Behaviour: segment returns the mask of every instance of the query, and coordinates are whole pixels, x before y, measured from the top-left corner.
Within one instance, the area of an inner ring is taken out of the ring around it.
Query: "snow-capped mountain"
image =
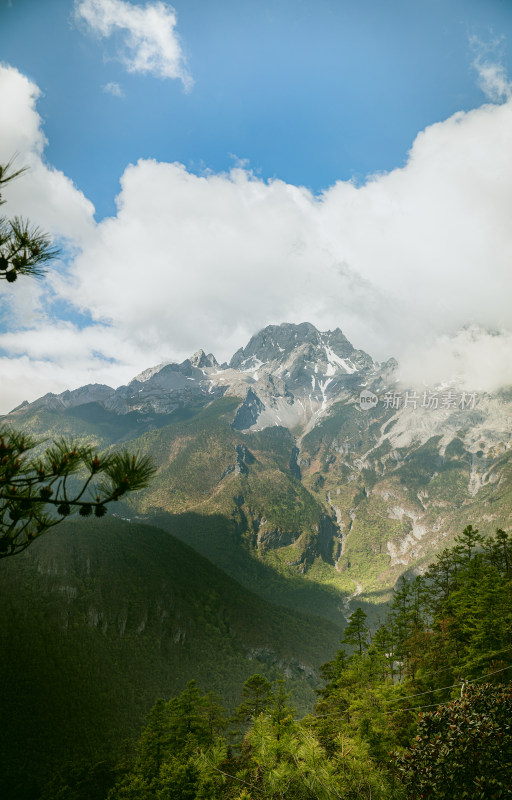
[[[124,444],[143,449],[158,463],[158,477],[139,502],[144,515],[191,513],[222,518],[251,551],[264,554],[278,549],[282,570],[307,572],[318,557],[333,570],[331,577],[346,591],[387,589],[404,569],[419,569],[470,522],[484,532],[512,525],[512,389],[478,396],[457,386],[407,387],[400,384],[396,360],[381,364],[351,344],[340,330],[321,332],[309,323],[267,326],[234,354],[229,363],[219,364],[213,355],[200,350],[180,364],[168,362],[146,369],[124,387],[94,385],[43,397],[12,412],[3,421],[46,439],[57,436],[82,437],[100,447]],[[246,580],[226,542],[216,543],[207,524],[192,544],[239,580]],[[188,536],[178,525],[178,535]]]
[[[332,413],[334,404],[352,404],[360,411],[359,399],[362,391],[378,396],[380,411],[386,411],[378,441],[388,440],[395,449],[422,443],[439,434],[445,447],[460,432],[469,452],[480,450],[480,439],[492,443],[503,442],[507,448],[512,442],[512,417],[507,399],[502,394],[478,396],[445,389],[423,391],[403,390],[398,381],[398,364],[393,358],[381,365],[364,351],[354,348],[339,328],[333,331],[319,332],[311,323],[306,323],[270,325],[260,331],[226,363],[220,365],[213,354],[199,350],[181,363],[168,362],[146,369],[127,384],[116,389],[105,385],[94,384],[58,394],[49,393],[30,404],[24,403],[8,416],[15,424],[17,415],[44,409],[56,412],[94,405],[113,415],[134,416],[149,428],[163,424],[166,417],[178,411],[194,411],[223,396],[239,398],[240,402],[231,423],[234,430],[248,433],[279,425],[293,431],[299,445],[303,438]]]
[[[393,362],[380,366],[364,351],[355,349],[340,330],[321,332],[309,323],[295,324],[284,323],[267,327],[252,337],[246,347],[238,350],[228,364],[219,365],[215,357],[200,350],[180,364],[167,362],[143,371],[127,385],[115,389],[102,385],[91,385],[57,395],[50,393],[24,408],[38,408],[65,409],[93,402],[116,414],[139,413],[168,414],[181,406],[205,404],[223,395],[239,397],[243,400],[232,425],[239,430],[256,430],[274,425],[309,430],[335,401],[355,396],[367,383],[373,385],[393,368]]]

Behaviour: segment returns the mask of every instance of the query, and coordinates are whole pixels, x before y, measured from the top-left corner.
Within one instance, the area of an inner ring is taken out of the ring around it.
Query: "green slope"
[[[343,627],[346,623],[342,605],[343,595],[333,587],[311,579],[292,566],[284,567],[277,561],[280,551],[273,550],[262,554],[251,544],[252,536],[238,530],[235,519],[218,514],[202,515],[192,512],[177,514],[159,512],[147,517],[147,522],[169,532],[192,547],[219,567],[242,585],[266,600],[303,613],[312,613]]]
[[[447,424],[442,417],[409,422],[421,437],[406,444],[395,432],[404,429],[404,421],[382,405],[363,413],[354,402],[337,402],[301,441],[297,460],[296,439],[291,431],[277,426],[255,433],[242,433],[230,427],[240,399],[226,396],[201,409],[181,410],[168,418],[119,418],[91,405],[61,413],[19,411],[20,421],[30,429],[57,431],[60,419],[63,430],[85,437],[88,431],[105,445],[122,442],[128,447],[151,455],[159,469],[150,487],[118,510],[122,516],[141,519],[170,531],[260,596],[298,610],[314,612],[341,625],[353,602],[379,603],[386,599],[400,574],[426,564],[469,523],[486,533],[512,524],[512,454],[505,421],[512,411],[508,397],[503,397],[503,407],[484,406]],[[473,432],[479,425],[483,438],[481,451],[471,444]],[[424,422],[432,436],[421,433]]]
[[[379,408],[361,414],[356,406],[334,405],[329,416],[302,440],[301,455],[308,465],[303,471],[303,482],[319,503],[326,503],[337,510],[343,536],[343,548],[337,563],[340,588],[348,591],[362,585],[363,592],[358,599],[383,600],[402,573],[424,567],[470,523],[487,536],[498,527],[508,529],[512,524],[512,454],[504,434],[490,429],[487,441],[482,441],[482,452],[468,452],[462,438],[479,419],[470,417],[466,429],[452,430],[439,423],[439,431],[422,443],[414,441],[405,447],[393,447],[391,443],[395,420],[391,420],[392,412]],[[471,480],[475,473],[482,476],[481,485],[471,489]],[[503,409],[505,421],[510,409]]]
[[[64,436],[86,441],[98,447],[103,448],[135,438],[147,431],[191,417],[198,411],[194,408],[186,409],[180,408],[169,414],[150,414],[142,415],[136,412],[121,415],[106,409],[96,402],[92,402],[63,410],[54,410],[43,407],[34,410],[29,407],[23,407],[2,417],[2,423],[12,426],[38,437],[59,437]]]
[[[192,419],[151,431],[128,444],[133,449],[152,456],[160,469],[150,486],[120,508],[123,516],[136,517],[169,531],[196,549],[252,591],[267,599],[302,611],[314,612],[343,626],[344,620],[342,609],[343,594],[335,587],[310,579],[310,567],[317,562],[333,565],[333,555],[337,545],[334,528],[323,504],[295,476],[290,463],[296,440],[287,429],[276,427],[257,433],[244,434],[234,431],[230,424],[239,401],[235,398],[222,398],[200,412]]]
[[[3,766],[0,778],[0,796],[12,798],[37,798],[36,786],[65,761],[96,761],[116,755],[124,738],[137,733],[145,713],[159,696],[170,697],[182,690],[188,680],[195,678],[200,686],[217,691],[232,708],[239,700],[242,682],[257,670],[272,677],[285,670],[295,694],[295,702],[304,709],[313,702],[317,667],[332,655],[339,641],[340,629],[327,621],[281,609],[251,594],[184,544],[158,529],[109,517],[95,522],[71,521],[42,538],[20,556],[0,562],[1,581],[0,596],[1,709],[0,752]]]

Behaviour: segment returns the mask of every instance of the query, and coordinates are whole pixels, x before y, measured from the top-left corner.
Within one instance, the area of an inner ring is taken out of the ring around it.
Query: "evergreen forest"
[[[147,714],[138,737],[119,742],[118,760],[68,764],[47,782],[40,800],[255,800],[262,797],[271,800],[417,800],[421,798],[495,800],[512,796],[512,537],[501,529],[485,539],[470,524],[455,540],[454,546],[441,552],[423,574],[400,578],[381,620],[371,626],[362,606],[353,611],[335,656],[321,667],[323,682],[311,713],[299,715],[294,708],[284,675],[272,680],[256,672],[240,688],[238,705],[229,710],[217,694],[191,680],[178,696],[160,698]]]

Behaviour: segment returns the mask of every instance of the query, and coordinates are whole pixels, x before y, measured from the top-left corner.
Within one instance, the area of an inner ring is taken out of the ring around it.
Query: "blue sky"
[[[42,282],[19,281],[13,288],[0,287],[0,366],[4,378],[0,396],[0,413],[25,399],[94,381],[118,385],[159,360],[184,358],[200,346],[224,360],[264,324],[308,320],[322,329],[340,326],[353,342],[379,358],[398,356],[411,380],[440,380],[461,370],[471,389],[496,385],[497,375],[510,377],[512,320],[509,308],[512,194],[512,5],[509,0],[179,0],[172,4],[159,0],[0,0],[0,162],[16,152],[32,171],[9,189],[4,213],[23,213],[63,243],[65,256]]]
[[[116,37],[100,40],[75,22],[71,0],[0,0],[0,58],[33,79],[44,93],[38,105],[49,144],[45,157],[68,175],[96,206],[97,218],[114,212],[114,199],[124,167],[142,157],[181,162],[192,172],[228,170],[235,157],[246,160],[258,175],[307,186],[316,193],[340,179],[363,180],[367,174],[402,165],[417,132],[459,110],[476,108],[484,97],[476,82],[474,37],[487,44],[502,39],[497,48],[504,67],[511,67],[512,5],[506,0],[300,0],[186,0],[174,3],[178,20],[177,29],[195,86],[186,93],[180,81],[129,73],[116,59]],[[116,82],[125,96],[116,98],[101,89]]]

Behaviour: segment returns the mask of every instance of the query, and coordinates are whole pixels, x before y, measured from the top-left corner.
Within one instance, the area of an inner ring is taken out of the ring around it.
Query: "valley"
[[[258,334],[225,365],[201,351],[181,364],[165,364],[147,370],[125,387],[90,386],[22,404],[1,422],[41,438],[62,436],[112,452],[121,446],[151,458],[157,470],[148,487],[111,505],[102,520],[69,520],[3,566],[1,635],[7,660],[2,663],[5,691],[1,701],[7,718],[0,747],[10,765],[4,776],[4,790],[15,799],[36,798],[63,752],[69,764],[119,758],[120,730],[136,738],[145,715],[158,697],[174,697],[194,678],[201,689],[215,692],[231,710],[237,706],[244,681],[256,672],[273,681],[284,675],[296,709],[303,715],[311,709],[322,681],[321,665],[333,657],[358,608],[376,631],[402,576],[413,581],[452,543],[469,522],[488,538],[497,528],[510,529],[512,510],[512,393],[504,391],[463,402],[461,387],[405,388],[400,382],[397,362],[378,363],[348,342],[340,331],[323,333],[306,324],[271,326]],[[80,718],[83,736],[73,740],[70,727]],[[361,391],[374,398],[368,407],[361,404]],[[32,784],[17,777],[30,772]],[[46,726],[44,747],[38,739]]]

